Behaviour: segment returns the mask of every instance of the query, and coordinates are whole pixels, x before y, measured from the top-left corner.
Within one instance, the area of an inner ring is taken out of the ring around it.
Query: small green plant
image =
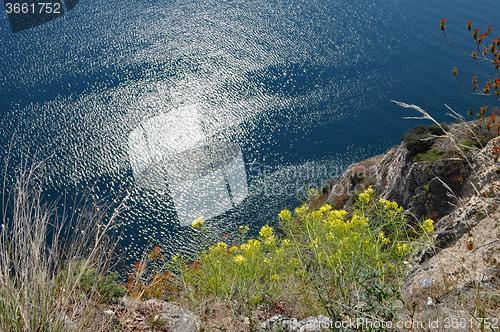
[[[430,189],[429,185],[423,185],[423,190],[424,188],[425,192],[430,193]]]
[[[432,163],[436,162],[442,158],[442,150],[441,150],[437,148],[431,148],[431,149],[425,152],[417,154],[413,159],[416,162],[420,161],[424,161]]]
[[[75,263],[67,262],[65,268],[55,277],[55,286],[52,293],[56,296],[63,295],[68,284],[74,285],[72,290],[73,294],[76,298],[85,299],[92,298],[90,299],[105,303],[125,295],[125,289],[119,285],[117,272],[110,272],[101,277],[98,273],[96,269],[89,266],[89,263],[86,259]]]

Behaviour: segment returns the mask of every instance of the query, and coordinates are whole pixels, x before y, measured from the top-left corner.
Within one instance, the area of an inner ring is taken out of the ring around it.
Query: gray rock
[[[428,296],[426,305],[429,306],[434,306],[435,304],[433,300],[431,300],[433,299],[429,297]]]
[[[169,331],[176,332],[196,332],[200,330],[201,326],[201,322],[200,318],[190,311],[182,308],[172,303],[156,300],[147,300],[144,305],[148,307],[156,307],[159,312],[161,312],[154,317],[154,322],[168,326]]]
[[[426,278],[422,281],[422,287],[427,288],[428,288],[434,284],[432,283],[434,283],[432,279]]]
[[[109,309],[106,309],[102,312],[105,314],[109,316],[115,315],[114,314],[115,312],[113,310]]]
[[[138,315],[134,309],[140,309],[149,312],[156,313],[153,319],[154,322],[159,324],[166,325],[169,331],[176,332],[198,332],[201,328],[201,322],[200,318],[190,311],[181,307],[175,303],[155,299],[151,299],[144,302],[135,298],[123,297],[120,302],[121,305],[129,308],[135,320],[143,320],[138,318]]]

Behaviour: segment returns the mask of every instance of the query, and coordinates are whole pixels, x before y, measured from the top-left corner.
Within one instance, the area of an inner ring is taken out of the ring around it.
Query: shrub
[[[246,240],[244,232],[240,229],[241,241],[231,244],[219,242],[200,252],[193,259],[176,257],[168,265],[173,272],[180,287],[186,292],[193,303],[200,303],[205,298],[213,296],[239,304],[250,321],[250,328],[254,327],[254,312],[260,306],[288,300],[308,309],[313,313],[325,313],[334,321],[347,316],[353,317],[362,312],[368,317],[389,320],[396,320],[395,301],[401,299],[400,290],[405,270],[404,260],[416,250],[419,242],[413,240],[419,236],[406,224],[401,208],[394,202],[377,198],[371,187],[357,196],[353,211],[335,210],[327,203],[319,207],[305,203],[293,212],[285,209],[279,214],[281,231],[285,237],[278,238],[273,227],[263,226],[258,237]],[[432,231],[432,220],[422,224],[420,234],[427,234]],[[198,234],[202,235],[204,229],[196,228]]]
[[[441,124],[442,128],[436,124],[431,125],[427,126],[418,125],[405,135],[402,139],[405,143],[408,150],[411,154],[425,153],[427,151],[431,148],[435,140],[434,136],[444,135],[448,128],[445,124]]]

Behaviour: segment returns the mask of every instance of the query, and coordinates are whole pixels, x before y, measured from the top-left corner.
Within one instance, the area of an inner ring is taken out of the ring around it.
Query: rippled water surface
[[[450,70],[457,65],[466,74],[473,72],[473,63],[447,45],[437,25],[443,17],[447,17],[449,34],[460,46],[471,48],[464,25],[470,19],[485,27],[495,24],[500,12],[500,4],[495,1],[464,1],[424,0],[336,1],[332,0],[176,1],[108,1],[82,0],[71,12],[46,24],[16,34],[12,33],[5,13],[0,16],[0,144],[5,152],[12,140],[12,160],[19,161],[23,155],[36,155],[38,159],[46,159],[47,189],[51,197],[93,186],[94,195],[110,201],[128,195],[127,208],[120,218],[125,225],[122,244],[130,257],[139,254],[146,245],[160,244],[170,253],[189,246],[189,229],[182,226],[181,214],[187,220],[196,214],[190,206],[213,216],[209,225],[219,235],[233,232],[240,225],[260,226],[277,222],[276,213],[285,207],[297,207],[306,187],[319,187],[326,178],[339,175],[348,164],[379,153],[400,142],[399,137],[418,123],[402,117],[417,115],[392,103],[391,99],[419,105],[441,121],[446,120],[444,102],[460,113],[484,102],[467,95],[456,84]]]

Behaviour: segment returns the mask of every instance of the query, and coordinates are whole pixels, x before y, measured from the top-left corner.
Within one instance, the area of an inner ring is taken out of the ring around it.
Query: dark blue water
[[[267,223],[274,224],[281,209],[298,205],[306,187],[318,187],[326,178],[340,175],[348,164],[385,151],[400,142],[400,137],[414,126],[426,122],[402,119],[419,114],[396,106],[391,99],[418,105],[440,121],[450,121],[444,103],[465,116],[470,106],[478,108],[485,101],[461,91],[450,70],[456,66],[467,83],[476,71],[473,62],[446,43],[439,29],[439,21],[446,16],[448,36],[467,51],[474,49],[464,25],[471,19],[482,29],[490,25],[498,29],[499,1],[389,0],[365,1],[286,0],[226,1],[108,1],[82,0],[73,10],[54,21],[16,34],[12,33],[5,13],[0,15],[0,144],[4,152],[12,140],[12,163],[18,162],[23,156],[36,154],[36,159],[46,159],[47,190],[53,197],[65,192],[74,193],[91,186],[94,197],[110,201],[127,195],[127,208],[120,220],[125,223],[122,245],[130,257],[139,254],[146,245],[162,244],[170,252],[189,247],[189,229],[179,225],[171,192],[147,189],[136,184],[130,158],[129,134],[149,120],[177,109],[196,109],[205,135],[227,139],[240,147],[248,182],[248,196],[237,206],[213,218],[210,224],[216,234],[232,233],[239,225],[250,225],[255,229]]]

